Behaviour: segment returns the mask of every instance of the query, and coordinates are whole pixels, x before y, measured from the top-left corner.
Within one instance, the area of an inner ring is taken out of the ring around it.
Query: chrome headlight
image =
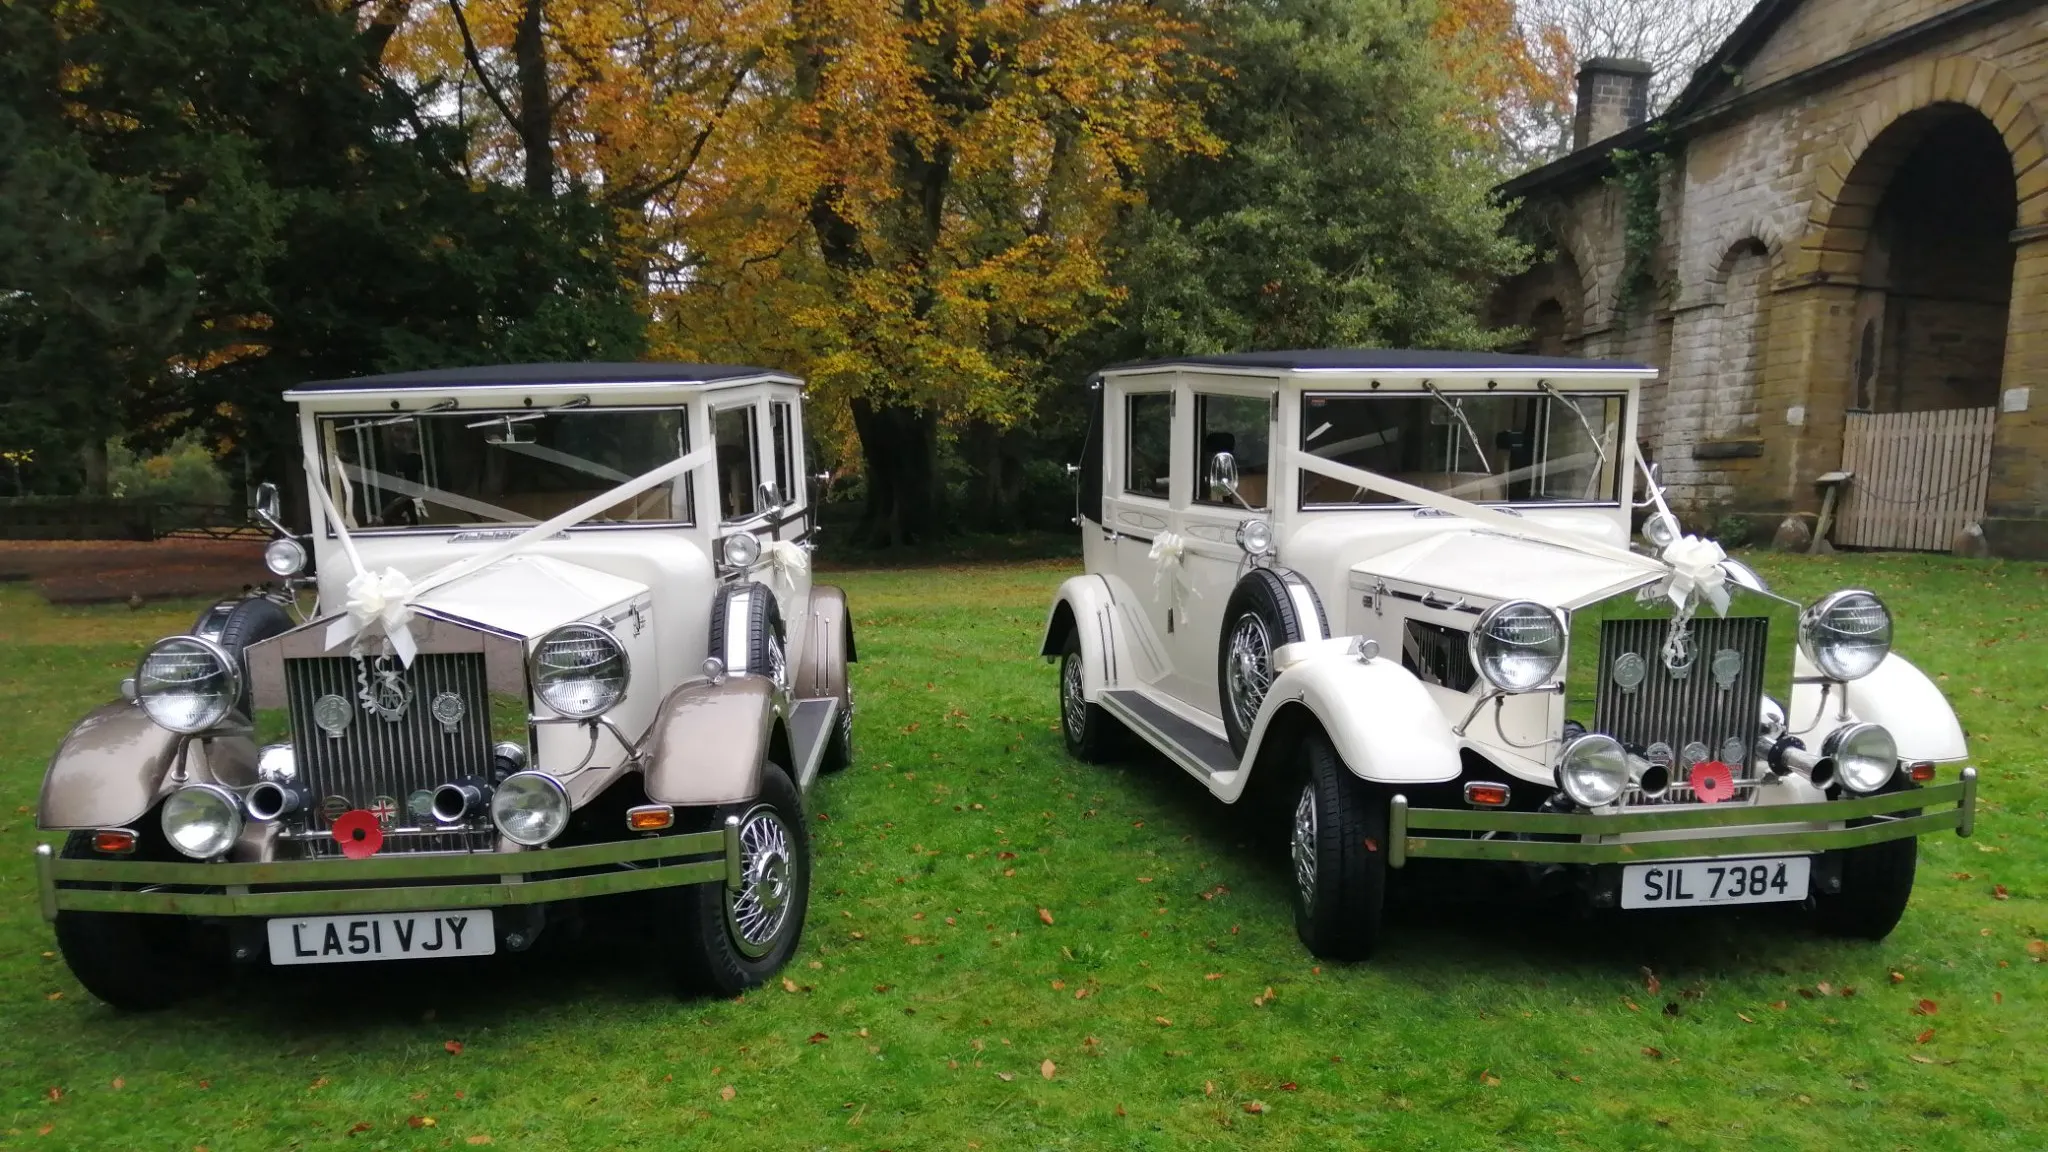
[[[1861,794],[1873,793],[1886,786],[1897,769],[1898,757],[1895,740],[1886,728],[1876,724],[1858,723],[1838,729],[1824,742],[1823,753],[1834,760],[1837,779],[1849,790]]]
[[[547,844],[563,831],[570,817],[571,807],[565,790],[559,781],[545,773],[528,771],[509,775],[491,794],[490,806],[492,822],[504,836],[516,843],[531,847]]]
[[[155,723],[174,732],[192,734],[215,727],[228,717],[241,697],[242,679],[238,661],[215,643],[193,636],[174,636],[155,643],[138,662],[135,678],[136,699]]]
[[[1235,534],[1237,543],[1247,555],[1255,557],[1267,555],[1273,550],[1274,536],[1271,523],[1263,519],[1250,519],[1240,522]]]
[[[1530,601],[1508,601],[1495,606],[1481,616],[1467,643],[1473,667],[1493,686],[1507,692],[1526,692],[1549,683],[1563,659],[1565,648],[1565,625],[1557,611]]]
[[[1872,593],[1860,590],[1842,590],[1825,597],[1801,614],[1798,640],[1809,658],[1828,678],[1844,681],[1860,678],[1875,670],[1891,651],[1892,621],[1884,604]]]
[[[267,569],[278,577],[290,577],[304,570],[307,563],[306,548],[296,539],[286,537],[272,540],[266,547],[264,553],[264,562]]]
[[[721,559],[727,567],[737,569],[750,569],[759,561],[762,551],[762,545],[759,539],[750,532],[741,532],[724,537],[720,543]]]
[[[579,719],[593,718],[611,709],[622,697],[631,674],[626,652],[611,632],[592,624],[572,623],[550,632],[536,644],[529,670],[536,694],[550,709],[563,716]]]
[[[1588,808],[1600,808],[1612,803],[1620,797],[1629,780],[1630,771],[1629,758],[1621,743],[1609,735],[1594,733],[1578,737],[1565,746],[1558,760],[1557,774],[1560,785],[1574,802]]]
[[[242,830],[241,806],[237,798],[225,789],[211,783],[180,787],[164,802],[160,815],[162,829],[172,846],[188,857],[204,860],[220,856],[230,849]]]

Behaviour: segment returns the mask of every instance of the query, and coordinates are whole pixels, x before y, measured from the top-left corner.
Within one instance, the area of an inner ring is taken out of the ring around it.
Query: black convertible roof
[[[427,370],[309,382],[293,388],[293,392],[312,392],[498,385],[543,384],[664,383],[707,384],[764,377],[796,378],[772,369],[733,365],[651,362],[576,362],[495,365]]]
[[[1120,372],[1140,369],[1174,367],[1211,367],[1280,370],[1564,372],[1606,371],[1648,373],[1655,371],[1648,366],[1631,362],[1473,352],[1386,349],[1322,349],[1318,350],[1284,350],[1192,356],[1127,363],[1105,368],[1103,372]]]

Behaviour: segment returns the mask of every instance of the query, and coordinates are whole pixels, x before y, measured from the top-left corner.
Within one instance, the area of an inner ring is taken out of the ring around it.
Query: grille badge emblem
[[[408,797],[407,808],[410,815],[417,819],[423,820],[431,814],[433,793],[424,789],[413,791]]]
[[[365,710],[389,722],[396,722],[403,718],[412,701],[412,688],[405,680],[401,669],[393,667],[389,656],[357,656],[358,701]]]
[[[1658,740],[1649,745],[1645,754],[1646,758],[1652,762],[1668,769],[1674,764],[1673,748],[1667,743]]]
[[[1646,676],[1646,663],[1639,654],[1632,652],[1625,652],[1616,659],[1612,668],[1612,675],[1615,683],[1624,693],[1633,693],[1640,687]]]
[[[1723,762],[1735,768],[1741,767],[1746,759],[1746,750],[1742,741],[1739,737],[1729,737],[1722,746],[1719,759]]]
[[[442,691],[435,695],[430,706],[431,716],[449,732],[454,733],[466,715],[466,708],[461,698],[453,691]]]
[[[400,810],[395,800],[388,796],[380,795],[373,798],[366,810],[376,818],[380,828],[389,829],[396,823]]]
[[[314,704],[312,714],[315,725],[330,738],[337,739],[342,736],[352,721],[353,711],[348,702],[339,695],[327,694],[319,697]]]
[[[1662,661],[1672,679],[1686,679],[1697,660],[1697,648],[1690,634],[1689,621],[1682,618],[1674,618],[1661,651]]]
[[[331,824],[349,811],[351,807],[349,800],[344,796],[336,794],[324,797],[321,802],[320,808],[323,818]]]
[[[1710,672],[1717,687],[1723,692],[1732,688],[1741,670],[1742,660],[1741,654],[1733,648],[1723,648],[1716,651],[1710,661]]]
[[[1689,770],[1693,767],[1707,760],[1709,752],[1705,744],[1699,741],[1687,742],[1681,753],[1681,763]]]

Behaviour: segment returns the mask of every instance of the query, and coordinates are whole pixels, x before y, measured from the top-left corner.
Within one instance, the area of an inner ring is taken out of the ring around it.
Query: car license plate
[[[317,964],[400,959],[490,955],[496,951],[492,911],[486,909],[452,912],[392,913],[342,916],[272,919],[267,924],[270,958],[273,965]]]
[[[1803,900],[1807,896],[1811,862],[1809,856],[1791,856],[1631,865],[1624,867],[1621,903],[1623,909],[1634,909],[1763,903]]]

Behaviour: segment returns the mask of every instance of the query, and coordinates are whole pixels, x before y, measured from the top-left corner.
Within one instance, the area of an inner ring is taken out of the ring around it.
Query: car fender
[[[212,781],[240,789],[254,783],[255,746],[245,737],[233,736],[186,739],[154,723],[143,709],[118,699],[91,711],[72,728],[51,758],[39,795],[37,826],[50,831],[128,826],[145,816],[172,784],[171,773],[178,762],[180,743],[186,741],[185,765],[192,781]]]
[[[850,616],[843,590],[833,586],[813,585],[809,612],[787,625],[794,642],[798,628],[804,630],[800,649],[804,654],[793,673],[793,694],[800,698],[834,697],[844,701],[847,695],[848,664],[856,660]]]
[[[1953,708],[1935,681],[1897,653],[1889,654],[1871,674],[1843,685],[1827,685],[1812,679],[1821,675],[1801,652],[1798,657],[1798,679],[1793,687],[1788,718],[1791,732],[1814,747],[1840,724],[1853,720],[1881,724],[1893,734],[1902,761],[1958,762],[1968,757],[1967,742]],[[1843,718],[1844,700],[1848,716]]]
[[[657,803],[675,805],[712,805],[748,801],[759,795],[761,768],[772,750],[781,709],[775,684],[764,676],[735,676],[720,682],[700,679],[676,687],[659,705],[645,741],[644,778],[648,798]]]
[[[1040,655],[1050,660],[1062,656],[1068,635],[1078,635],[1083,662],[1083,695],[1093,703],[1101,692],[1118,683],[1121,625],[1112,590],[1106,578],[1097,574],[1069,578],[1061,585],[1048,616]]]
[[[1325,731],[1339,757],[1354,775],[1377,784],[1439,783],[1457,778],[1462,770],[1459,741],[1442,712],[1421,681],[1395,661],[1381,658],[1362,660],[1352,652],[1355,638],[1346,637],[1284,646],[1273,654],[1277,672],[1250,734],[1242,763],[1255,767],[1291,753],[1303,709]],[[1241,773],[1234,791],[1242,792],[1249,771]]]

